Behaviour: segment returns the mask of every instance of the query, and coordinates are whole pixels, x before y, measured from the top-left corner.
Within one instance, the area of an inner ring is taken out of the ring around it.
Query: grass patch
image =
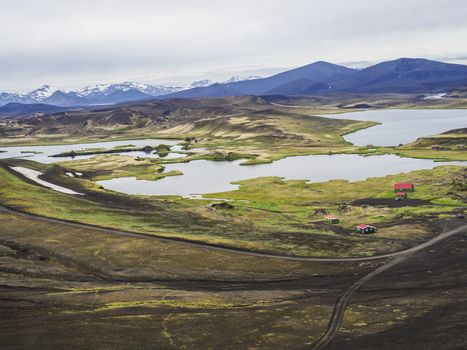
[[[0,170],[0,199],[3,204],[40,215],[59,218],[130,231],[203,242],[248,250],[297,255],[350,256],[355,255],[367,255],[399,249],[411,242],[420,230],[418,222],[427,216],[434,217],[462,207],[462,201],[453,197],[465,195],[464,189],[456,187],[463,172],[457,167],[444,167],[350,183],[345,181],[331,181],[323,183],[309,183],[297,180],[286,181],[276,177],[258,178],[239,182],[240,190],[213,194],[206,197],[227,199],[233,205],[233,209],[223,210],[212,208],[207,200],[190,200],[177,197],[132,196],[105,191],[87,178],[70,178],[64,174],[70,169],[57,165],[46,165],[24,160],[7,161],[43,172],[45,180],[87,194],[83,196],[68,196],[26,181],[7,168],[6,163]],[[351,210],[339,212],[340,205],[361,198],[387,198],[394,195],[391,191],[393,182],[402,181],[413,181],[416,185],[416,192],[411,194],[411,198],[430,200],[429,205],[398,208],[348,206]],[[407,239],[402,237],[388,242],[384,236],[375,235],[362,238],[350,235],[355,225],[362,222],[376,224],[379,228],[400,224],[401,220],[415,220],[413,232],[407,231]],[[314,215],[316,208],[323,208],[341,218],[339,225],[329,225],[323,222],[323,217]]]

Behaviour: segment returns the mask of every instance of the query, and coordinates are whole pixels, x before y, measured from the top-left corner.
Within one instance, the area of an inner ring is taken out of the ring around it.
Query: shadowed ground
[[[0,237],[1,299],[1,342],[9,349],[91,348],[108,349],[250,349],[277,349],[280,343],[292,349],[308,349],[325,330],[336,299],[357,279],[376,268],[381,263],[338,263],[296,262],[245,256],[141,238],[119,237],[111,234],[48,223],[2,213]],[[459,235],[426,252],[420,253],[411,261],[382,274],[355,294],[344,318],[343,331],[328,348],[342,349],[343,344],[348,349],[374,348],[374,344],[391,344],[392,348],[409,349],[410,339],[424,345],[424,340],[409,334],[423,332],[428,322],[434,338],[440,332],[456,334],[464,324],[462,316],[465,294],[464,235]],[[450,343],[464,341],[461,334]],[[391,333],[400,334],[392,341]]]

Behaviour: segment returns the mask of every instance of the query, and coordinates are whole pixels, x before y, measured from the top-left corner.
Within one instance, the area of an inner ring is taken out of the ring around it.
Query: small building
[[[356,232],[359,233],[364,234],[368,234],[375,233],[376,231],[376,227],[370,225],[364,224],[360,224],[356,226]]]
[[[326,224],[327,223],[334,224],[338,224],[340,221],[341,220],[333,215],[331,215],[329,214],[324,216]]]
[[[461,150],[465,150],[466,148],[465,144],[459,144],[461,145],[457,145],[457,149]]]
[[[407,192],[401,191],[396,193],[396,197],[399,198],[403,199],[407,198]]]
[[[413,192],[415,191],[414,186],[412,183],[398,183],[394,184],[394,191],[397,192]]]
[[[431,146],[432,151],[433,150],[441,150],[444,148],[440,145],[435,145],[437,144]]]

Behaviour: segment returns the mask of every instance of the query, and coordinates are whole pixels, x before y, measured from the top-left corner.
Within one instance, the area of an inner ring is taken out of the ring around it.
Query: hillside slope
[[[331,93],[420,93],[443,92],[467,85],[467,66],[414,58],[401,58],[396,60],[385,62],[360,70],[355,70],[325,62],[316,62],[306,66],[284,72],[267,78],[226,84],[216,84],[206,87],[202,87],[181,91],[165,97],[195,97],[253,95],[319,95]]]
[[[64,108],[59,107],[47,104],[31,104],[13,103],[9,103],[3,106],[0,106],[0,118],[5,117],[25,115],[29,114],[38,113],[46,113],[46,114],[59,112],[64,110]]]
[[[322,84],[327,84],[331,82],[349,77],[356,73],[356,71],[346,67],[337,65],[330,63],[320,61],[308,65],[277,74],[267,78],[236,82],[225,84],[218,84],[181,91],[173,94],[167,95],[167,97],[181,97],[185,98],[194,97],[224,96],[247,95],[256,95],[281,94],[285,92],[279,87],[283,86],[289,86],[290,92],[294,93],[294,89],[290,89],[290,84],[299,81],[307,81],[307,85]]]

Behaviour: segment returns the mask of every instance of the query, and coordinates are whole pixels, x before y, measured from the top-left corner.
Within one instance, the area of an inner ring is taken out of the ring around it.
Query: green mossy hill
[[[422,137],[411,143],[397,147],[377,147],[377,154],[391,153],[405,157],[418,158],[433,159],[445,161],[467,161],[467,128],[462,128],[460,129],[452,130],[438,135]]]
[[[168,155],[170,152],[171,147],[165,144],[160,144],[154,147],[154,153],[157,153],[160,157],[164,157]]]
[[[465,191],[463,169],[458,167],[439,167],[433,170],[427,170],[351,183],[344,181],[333,181],[322,183],[311,183],[295,180],[287,181],[277,178],[261,178],[238,182],[242,185],[237,191],[209,195],[214,203],[222,199],[229,203],[229,209],[214,210],[205,199],[194,200],[171,196],[135,196],[106,191],[88,178],[84,172],[82,177],[70,177],[65,174],[70,168],[59,165],[47,165],[24,160],[10,160],[0,162],[0,203],[40,215],[92,224],[141,233],[157,235],[232,247],[242,249],[291,255],[340,256],[370,255],[403,249],[418,239],[426,238],[434,229],[429,220],[461,210],[464,205]],[[68,195],[48,189],[26,180],[10,169],[10,165],[19,165],[43,172],[41,179],[85,194],[81,196]],[[393,182],[410,181],[416,184],[416,192],[410,195],[410,199],[423,200],[417,205],[390,205],[394,202]],[[355,225],[362,222],[378,225],[378,233],[364,239],[350,235]],[[319,207],[340,218],[340,223],[336,225],[327,225],[322,217],[313,214]],[[383,205],[360,205],[353,202],[369,198],[380,198]],[[395,234],[391,228],[401,224],[405,225],[404,234],[397,233],[398,239],[393,239]],[[98,161],[94,166],[105,161]]]
[[[52,155],[51,157],[71,157],[87,155],[110,154],[130,152],[140,151],[144,152],[149,153],[153,151],[158,148],[150,146],[138,147],[124,146],[116,147],[111,149],[101,148],[92,148],[81,150],[74,151],[74,150],[68,152],[64,152],[57,154]]]
[[[102,180],[121,177],[135,177],[139,179],[155,179],[161,176],[165,168],[163,166],[157,163],[157,159],[149,158],[139,158],[123,155],[107,155],[98,155],[93,158],[68,161],[57,163],[60,165],[70,171],[79,172],[83,173],[85,178],[96,180]]]
[[[435,146],[441,146],[441,149],[456,150],[467,150],[467,128],[462,128],[449,131],[438,135],[419,138],[414,142],[399,148],[403,149],[430,149]]]

